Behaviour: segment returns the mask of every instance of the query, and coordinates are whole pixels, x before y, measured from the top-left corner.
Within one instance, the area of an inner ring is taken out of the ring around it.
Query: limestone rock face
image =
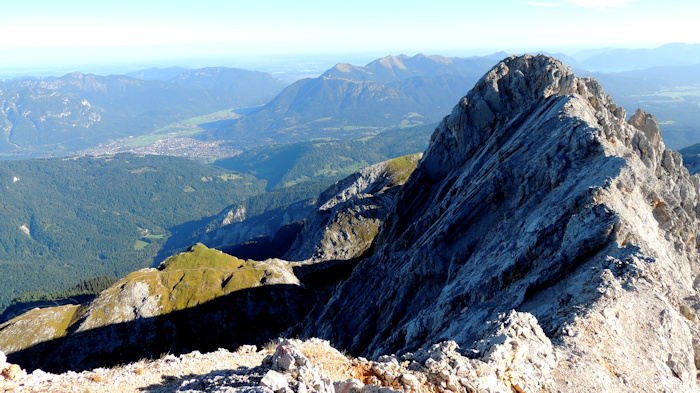
[[[415,168],[422,155],[414,154],[372,165],[336,183],[320,195],[314,209],[307,218],[301,233],[283,259],[291,261],[318,262],[332,260],[346,260],[361,256],[370,246],[380,227],[387,215],[398,190]]]
[[[695,315],[700,307],[695,287],[698,270],[698,201],[700,178],[688,175],[679,153],[665,149],[655,118],[639,110],[627,123],[625,110],[616,106],[594,79],[576,77],[569,68],[553,58],[526,56],[508,58],[489,71],[438,126],[417,169],[400,191],[378,236],[374,255],[360,262],[348,280],[340,285],[323,311],[310,316],[301,333],[326,338],[355,353],[374,357],[387,353],[411,351],[449,338],[481,361],[511,361],[506,370],[515,391],[540,389],[594,391],[696,391],[696,350],[700,337]],[[521,351],[523,337],[529,350]]]

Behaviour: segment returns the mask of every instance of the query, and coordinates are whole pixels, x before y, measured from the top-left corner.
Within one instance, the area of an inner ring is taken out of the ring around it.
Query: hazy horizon
[[[449,57],[471,57],[488,56],[501,52],[516,54],[546,52],[552,54],[561,53],[575,58],[582,53],[589,51],[595,52],[607,49],[654,49],[660,46],[597,47],[549,49],[545,48],[512,51],[502,48],[490,48],[482,50],[452,50],[448,49],[431,51],[375,51],[342,53],[338,52],[317,52],[254,54],[221,53],[217,54],[199,54],[186,51],[154,58],[153,53],[158,53],[159,46],[136,47],[132,46],[102,47],[30,48],[32,49],[0,48],[0,58],[12,57],[12,53],[25,53],[24,59],[29,51],[39,55],[36,61],[28,65],[0,65],[0,78],[35,77],[59,77],[72,72],[101,75],[122,74],[154,68],[182,67],[192,69],[210,67],[224,67],[239,68],[278,74],[301,74],[317,75],[338,63],[346,63],[361,66],[384,56],[397,55],[415,56],[420,53],[427,55],[437,55]],[[90,58],[96,49],[114,54],[123,53],[149,53],[149,55],[107,59],[99,57]],[[60,52],[63,60],[41,60],[42,56],[54,52]],[[200,45],[192,44],[183,48]]]
[[[561,52],[572,55],[581,50],[608,48],[654,48],[672,42],[700,43],[700,30],[693,27],[700,13],[700,4],[687,0],[673,0],[656,3],[640,0],[575,0],[466,2],[455,0],[437,0],[430,3],[358,0],[351,4],[305,0],[295,2],[265,1],[252,2],[205,0],[195,3],[186,0],[150,1],[131,0],[95,2],[84,0],[57,2],[46,0],[6,3],[0,16],[0,34],[10,38],[0,43],[0,76],[59,76],[63,73],[77,71],[103,74],[155,67],[182,66],[186,67],[221,66],[255,69],[272,72],[276,66],[298,64],[297,71],[303,70],[305,58],[314,67],[331,66],[339,61],[360,65],[382,56],[420,53],[462,57],[490,55],[495,52],[521,53],[534,51]]]

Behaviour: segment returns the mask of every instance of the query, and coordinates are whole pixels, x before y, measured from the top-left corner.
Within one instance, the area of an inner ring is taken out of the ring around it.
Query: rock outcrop
[[[250,217],[244,205],[237,205],[229,207],[212,220],[206,232],[199,237],[198,241],[212,248],[221,248],[226,246],[237,245],[256,238],[265,237],[274,237],[277,231],[285,224],[302,220],[309,214],[313,207],[312,201],[302,201],[282,208],[278,208],[260,215]]]
[[[82,306],[73,305],[32,310],[0,325],[0,346],[8,355],[9,360],[31,370],[41,367],[49,371],[79,370],[128,362],[165,353],[181,353],[191,349],[212,350],[223,346],[232,347],[248,343],[263,343],[299,321],[307,312],[306,306],[314,295],[305,290],[287,262],[273,259],[265,262],[243,261],[199,244],[192,247],[189,251],[168,259],[157,269],[146,269],[132,273],[101,293],[96,299]]]
[[[349,279],[340,285],[322,312],[311,315],[302,329],[303,335],[324,337],[358,354],[374,357],[387,353],[412,351],[446,339],[454,340],[477,359],[512,361],[503,380],[530,392],[546,386],[566,391],[697,391],[696,350],[700,337],[695,314],[700,306],[694,284],[698,276],[697,223],[699,179],[683,168],[680,154],[665,148],[654,117],[639,110],[627,122],[625,110],[616,106],[594,79],[577,77],[560,61],[544,56],[509,57],[486,74],[439,125],[419,166],[402,189],[377,238],[374,255],[360,262]]]
[[[369,249],[388,213],[398,191],[415,169],[422,154],[412,154],[372,165],[336,183],[320,195],[314,209],[307,218],[301,232],[292,246],[283,258],[290,261],[301,261],[313,263],[331,260],[346,260],[358,257]]]

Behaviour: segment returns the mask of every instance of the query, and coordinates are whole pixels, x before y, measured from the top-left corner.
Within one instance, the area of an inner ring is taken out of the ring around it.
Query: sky
[[[510,53],[541,50],[571,54],[578,50],[604,47],[649,48],[672,42],[700,43],[700,29],[695,27],[700,16],[700,2],[693,0],[555,0],[530,1],[508,0],[441,0],[419,1],[373,0],[333,1],[301,0],[292,1],[254,0],[25,0],[4,2],[0,15],[0,70],[36,69],[78,65],[137,62],[142,65],[174,65],[187,59],[260,59],[258,63],[275,56],[325,55],[356,54],[376,55],[425,53],[458,56],[484,55],[503,50]]]

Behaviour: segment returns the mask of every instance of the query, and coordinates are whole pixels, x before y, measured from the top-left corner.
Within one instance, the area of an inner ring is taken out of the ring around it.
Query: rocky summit
[[[70,358],[72,351],[82,348],[81,363],[86,369],[108,354],[113,360],[121,346],[143,357],[137,344],[128,340],[128,331],[137,332],[142,343],[161,335],[183,354],[187,349],[235,347],[254,329],[257,343],[280,335],[322,338],[360,358],[342,360],[351,372],[333,379],[316,370],[291,342],[282,342],[258,368],[235,371],[235,363],[216,363],[223,374],[206,374],[219,382],[183,376],[175,391],[253,391],[342,393],[397,390],[416,392],[697,392],[700,357],[698,227],[700,177],[688,174],[680,154],[665,148],[655,117],[640,110],[628,117],[593,79],[576,77],[570,68],[548,56],[508,57],[488,72],[439,124],[424,155],[393,164],[393,168],[410,167],[405,176],[385,175],[404,173],[383,165],[342,181],[322,195],[286,258],[296,262],[230,260],[199,246],[155,269],[121,281],[98,297],[99,301],[64,314],[42,314],[58,343],[45,343],[14,352],[6,335],[21,330],[22,315],[0,326],[0,339],[11,363],[38,358],[48,365]],[[99,328],[90,321],[110,319],[110,296],[126,309],[114,328]],[[174,316],[149,322],[148,317],[167,308]],[[184,342],[182,334],[195,338],[203,328],[198,320],[211,327],[196,340]],[[117,300],[143,286],[135,302]],[[35,317],[30,325],[34,331],[50,331]],[[207,257],[220,265],[205,267]],[[103,351],[91,355],[89,347]],[[70,340],[83,336],[82,344]],[[324,353],[337,354],[330,346]],[[109,348],[98,340],[110,340]]]
[[[473,357],[496,362],[504,384],[528,391],[696,391],[700,332],[695,314],[700,306],[695,287],[698,272],[698,176],[690,176],[679,153],[665,149],[655,118],[639,110],[627,120],[625,110],[616,106],[594,79],[577,77],[560,61],[544,56],[508,57],[487,73],[438,126],[419,166],[401,190],[376,241],[374,255],[362,261],[321,311],[309,316],[302,334],[323,337],[355,353],[374,358],[386,353],[410,351],[448,339],[454,340]]]

